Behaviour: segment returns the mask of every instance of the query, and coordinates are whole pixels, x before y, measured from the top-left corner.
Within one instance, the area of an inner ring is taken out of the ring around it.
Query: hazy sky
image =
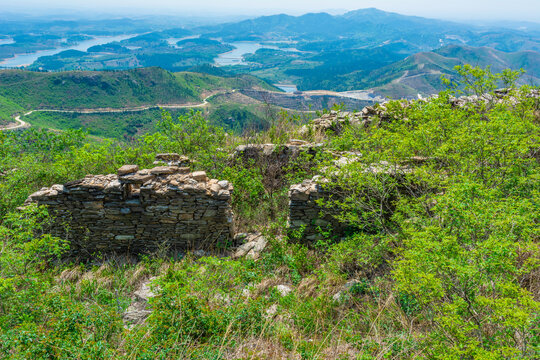
[[[181,15],[186,14],[203,14],[207,12],[214,14],[236,14],[241,15],[287,13],[296,14],[308,12],[350,10],[369,7],[375,7],[383,10],[398,12],[404,14],[448,19],[517,20],[540,22],[540,0],[379,0],[272,0],[268,1],[246,0],[118,0],[0,0],[0,9],[33,12],[45,9],[53,12],[59,9],[78,9],[93,10],[97,12],[116,14],[124,12],[128,14],[136,13]]]

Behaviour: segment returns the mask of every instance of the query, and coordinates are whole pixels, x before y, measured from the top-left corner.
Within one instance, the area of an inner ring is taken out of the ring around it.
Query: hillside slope
[[[26,109],[50,108],[59,109],[105,108],[124,108],[143,105],[200,103],[203,92],[242,87],[250,88],[254,87],[268,89],[273,88],[263,81],[249,75],[245,76],[226,78],[203,74],[186,72],[174,73],[158,68],[141,68],[132,70],[108,72],[76,71],[53,73],[46,73],[17,70],[8,70],[0,71],[0,95],[18,104]]]
[[[392,97],[414,97],[418,94],[429,95],[439,92],[445,88],[440,76],[454,78],[456,74],[453,68],[457,65],[469,64],[482,67],[490,66],[493,72],[499,72],[507,68],[515,70],[524,69],[526,74],[521,81],[523,83],[540,84],[540,53],[532,51],[526,51],[510,53],[499,51],[486,47],[477,48],[457,45],[451,45],[434,51],[416,54],[403,60],[377,70],[369,74],[369,79],[379,93]]]
[[[15,113],[22,111],[22,108],[18,105],[12,101],[4,97],[0,96],[0,126],[2,126],[12,122],[13,120],[12,115]]]
[[[439,92],[445,88],[441,80],[441,76],[452,78],[456,75],[454,67],[458,65],[470,64],[474,66],[486,67],[491,66],[492,71],[499,72],[507,68],[516,70],[523,69],[527,72],[520,83],[535,84],[540,84],[540,53],[533,51],[525,51],[509,53],[495,50],[487,47],[471,47],[460,45],[451,45],[429,52],[423,52],[412,55],[404,59],[370,71],[355,71],[337,76],[332,82],[332,86],[338,86],[339,91],[374,88],[378,94],[392,98],[415,97],[419,94],[424,95],[429,95]]]

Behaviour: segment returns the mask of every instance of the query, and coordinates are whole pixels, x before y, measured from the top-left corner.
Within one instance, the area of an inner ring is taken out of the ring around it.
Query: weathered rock
[[[335,294],[333,296],[333,300],[338,302],[343,300],[345,298],[345,294],[349,292],[355,285],[361,283],[357,280],[350,280],[344,285],[343,285],[342,289]]]
[[[153,163],[156,165],[165,164],[171,166],[185,167],[189,167],[191,163],[191,161],[188,157],[179,155],[180,154],[174,153],[164,153],[156,155],[156,161]]]
[[[139,301],[141,301],[148,302],[150,298],[154,298],[156,294],[151,290],[151,286],[150,286],[152,281],[157,280],[155,279],[157,278],[153,277],[148,280],[148,281],[143,283],[139,288],[138,290],[134,292],[134,297]]]
[[[137,172],[139,170],[139,166],[137,165],[125,165],[120,168],[119,168],[117,172],[119,176],[120,176]]]
[[[156,155],[156,160],[161,161],[169,162],[178,161],[182,158],[181,157],[179,154],[175,153],[162,153]]]
[[[277,314],[278,308],[277,304],[272,304],[266,311],[266,318],[271,318],[275,316]]]
[[[262,251],[266,248],[267,242],[266,238],[259,233],[253,234],[238,234],[235,239],[235,242],[245,242],[239,246],[235,252],[232,257],[237,258],[245,257],[254,260],[259,258]]]
[[[155,168],[149,170],[150,174],[157,175],[167,175],[176,173],[180,169],[176,166],[160,166],[156,167],[153,167]]]
[[[206,173],[207,172],[201,171],[197,171],[193,173],[192,174],[192,178],[195,180],[199,182],[206,182],[208,179]]]
[[[144,322],[145,320],[152,312],[148,304],[148,301],[157,295],[151,290],[151,283],[157,278],[152,277],[140,285],[140,287],[134,292],[133,301],[123,314],[123,319],[126,324],[131,326],[140,324]]]
[[[127,308],[123,315],[123,319],[129,329],[130,326],[142,324],[146,318],[150,315],[152,311],[147,308],[147,303],[138,302],[134,302]]]

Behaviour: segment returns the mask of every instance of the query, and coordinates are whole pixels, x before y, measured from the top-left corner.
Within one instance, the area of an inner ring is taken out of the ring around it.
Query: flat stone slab
[[[205,171],[197,171],[192,173],[192,178],[197,181],[200,182],[206,182],[207,180],[207,176]]]
[[[120,176],[137,172],[139,170],[139,166],[137,165],[125,165],[121,167],[120,167],[117,172],[119,176]]]

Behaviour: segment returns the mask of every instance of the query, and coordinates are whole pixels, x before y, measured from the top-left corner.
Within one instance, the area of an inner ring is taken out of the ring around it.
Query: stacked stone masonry
[[[292,185],[289,189],[289,232],[294,237],[299,236],[301,241],[309,243],[322,238],[322,233],[330,231],[333,236],[342,236],[351,225],[346,223],[339,222],[336,218],[336,210],[324,205],[325,200],[339,200],[342,195],[335,187],[332,192],[329,187],[323,186],[333,181],[318,175],[310,179],[305,180],[300,184]],[[407,160],[405,164],[394,164],[384,161],[367,165],[361,163],[361,159],[358,154],[350,153],[334,161],[337,171],[342,168],[354,163],[362,165],[363,171],[380,176],[390,176],[399,184],[403,184],[405,175],[414,172],[414,166],[430,160],[426,158],[414,157]],[[341,176],[334,172],[331,176]]]
[[[231,193],[233,189],[229,181],[208,180],[205,172],[190,172],[188,167],[168,166],[159,166],[152,169],[139,170],[137,166],[127,165],[119,169],[118,174],[89,176],[77,181],[42,189],[29,197],[26,204],[47,205],[55,221],[53,234],[71,241],[73,252],[82,255],[91,255],[97,252],[118,252],[143,253],[161,249],[181,251],[212,248],[229,243],[233,237],[234,226],[231,205]]]
[[[338,221],[325,209],[319,205],[318,200],[322,199],[326,199],[330,196],[317,181],[317,177],[309,180],[305,180],[300,184],[291,186],[289,192],[289,229],[290,233],[293,237],[300,236],[301,240],[307,242],[312,242],[322,238],[321,231],[331,230],[335,234],[340,234],[343,230],[344,225]]]

